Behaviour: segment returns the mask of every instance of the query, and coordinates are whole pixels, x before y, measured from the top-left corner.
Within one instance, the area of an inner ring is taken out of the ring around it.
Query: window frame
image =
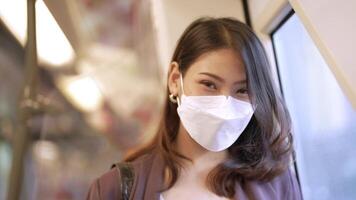
[[[277,55],[276,47],[275,42],[273,38],[274,34],[290,19],[294,14],[295,16],[295,12],[292,8],[282,19],[276,27],[272,29],[272,30],[269,34],[270,39],[271,41],[274,59],[274,66],[276,73],[276,78],[278,82],[280,91],[283,99],[285,102],[285,97],[282,85],[283,85],[281,79],[280,72]],[[298,184],[302,194],[303,195],[301,183],[299,173],[297,163],[296,156],[297,155],[293,154],[293,166],[296,176]],[[292,130],[292,134],[294,138],[294,133]]]
[[[265,8],[256,20],[252,21],[253,29],[256,33],[263,44],[270,62],[271,69],[273,78],[281,94],[283,100],[285,100],[280,74],[275,46],[273,39],[273,34],[281,28],[288,20],[292,15],[296,14],[294,10],[287,0],[279,0],[277,1],[271,1],[267,4]],[[302,199],[304,196],[302,189],[299,172],[298,170],[296,157],[295,152],[292,156],[294,161],[292,166],[295,173],[299,188],[300,188]],[[291,135],[294,135],[293,131]]]

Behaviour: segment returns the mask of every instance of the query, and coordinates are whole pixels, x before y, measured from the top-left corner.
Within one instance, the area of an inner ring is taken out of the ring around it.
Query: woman
[[[266,54],[260,41],[248,26],[233,18],[214,18],[205,17],[196,20],[187,28],[179,40],[171,62],[168,77],[167,98],[157,134],[152,142],[125,159],[126,163],[122,163],[95,181],[90,188],[88,199],[162,199],[166,200],[187,199],[269,199],[278,200],[301,199],[299,188],[294,176],[289,169],[293,152],[290,119],[286,107],[274,87]]]

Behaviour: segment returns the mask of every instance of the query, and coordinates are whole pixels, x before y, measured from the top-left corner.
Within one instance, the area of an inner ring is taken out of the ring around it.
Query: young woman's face
[[[220,95],[231,96],[240,100],[249,101],[249,98],[247,84],[245,69],[243,62],[237,53],[231,49],[222,49],[206,53],[199,57],[188,69],[183,79],[184,90],[184,94],[188,96],[203,96]],[[172,63],[169,78],[169,88],[171,93],[177,96],[182,94],[182,91],[179,76],[179,71],[177,63]]]

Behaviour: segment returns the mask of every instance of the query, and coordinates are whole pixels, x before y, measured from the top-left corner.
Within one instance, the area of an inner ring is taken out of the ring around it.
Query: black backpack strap
[[[119,179],[120,183],[119,184],[121,188],[122,198],[122,200],[129,200],[134,180],[134,171],[131,165],[132,164],[130,164],[126,162],[122,162],[114,164],[113,164],[111,168],[115,168],[114,167],[118,170],[119,175]]]

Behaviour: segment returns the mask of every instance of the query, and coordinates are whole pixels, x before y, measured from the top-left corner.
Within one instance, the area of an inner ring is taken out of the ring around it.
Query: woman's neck
[[[163,193],[165,199],[167,196],[176,196],[174,194],[178,194],[182,191],[188,191],[189,195],[194,196],[199,196],[204,197],[201,199],[222,199],[208,189],[207,181],[207,177],[209,173],[215,166],[224,161],[227,157],[227,151],[213,152],[207,150],[194,141],[182,126],[181,126],[178,133],[177,139],[175,144],[175,148],[179,153],[188,158],[192,161],[183,160],[183,169],[180,171],[179,176],[173,187],[167,191]],[[165,170],[165,181],[167,184],[170,179],[168,167]],[[175,192],[168,193],[173,190]]]
[[[176,147],[178,152],[192,160],[193,162],[188,161],[184,161],[184,168],[190,170],[192,169],[207,173],[217,165],[223,161],[227,159],[227,150],[222,151],[218,152],[212,152],[204,148],[192,139],[185,129],[184,127],[180,126],[177,138]]]

